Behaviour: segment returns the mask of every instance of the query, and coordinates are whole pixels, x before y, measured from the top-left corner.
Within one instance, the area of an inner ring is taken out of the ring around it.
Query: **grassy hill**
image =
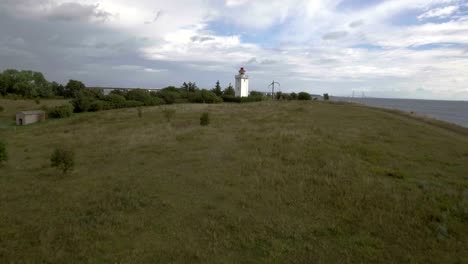
[[[468,130],[461,128],[451,129],[404,115],[356,105],[313,102],[263,102],[252,104],[187,105],[144,108],[142,118],[138,117],[136,109],[125,109],[75,115],[70,119],[52,120],[32,126],[0,128],[0,137],[7,142],[10,160],[0,171],[0,262],[111,263],[359,263],[463,263],[468,258]],[[67,146],[76,152],[76,166],[72,173],[64,175],[51,168],[49,159],[54,147]],[[198,125],[201,112],[210,112],[212,123],[205,128]],[[172,122],[165,121],[164,108],[176,109]]]

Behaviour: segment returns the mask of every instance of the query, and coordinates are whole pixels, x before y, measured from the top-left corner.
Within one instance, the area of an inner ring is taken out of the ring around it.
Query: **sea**
[[[364,97],[360,98],[354,97],[333,97],[332,100],[339,101],[344,101],[362,104],[372,106],[398,110],[408,112],[412,112],[416,114],[425,116],[448,122],[456,124],[461,126],[468,127],[468,101],[455,101],[433,100],[405,99],[394,99],[376,98]]]

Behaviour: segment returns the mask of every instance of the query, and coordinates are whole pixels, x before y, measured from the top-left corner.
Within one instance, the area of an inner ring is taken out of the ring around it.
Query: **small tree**
[[[218,96],[221,96],[222,95],[222,91],[219,80],[216,83],[216,85],[214,89],[211,91],[214,93]]]
[[[310,100],[312,99],[310,94],[306,92],[300,92],[298,95],[298,100]]]
[[[57,106],[53,108],[47,110],[48,116],[52,118],[64,118],[69,117],[72,115],[73,111],[73,106],[69,104],[64,104],[66,105]]]
[[[85,90],[86,86],[81,82],[76,80],[69,80],[69,81],[65,87],[64,88],[64,96],[70,98],[75,97],[76,95],[84,90]]]
[[[203,113],[202,114],[200,118],[200,125],[203,126],[208,126],[210,123],[210,117],[209,113],[205,112]]]
[[[51,166],[61,170],[65,174],[73,168],[74,164],[74,152],[71,150],[63,148],[56,148],[52,154],[51,159]]]
[[[167,108],[163,110],[163,113],[165,118],[167,122],[170,122],[171,120],[174,116],[176,112],[176,110],[174,109]]]
[[[329,96],[328,92],[327,94],[326,92],[323,96],[324,100],[327,101],[330,99]]]
[[[143,111],[141,107],[137,107],[138,117],[141,118],[143,117]]]
[[[6,148],[6,144],[2,141],[0,139],[0,165],[1,165],[8,160],[8,157]]]
[[[223,95],[228,96],[235,96],[235,91],[231,84],[231,82],[228,87],[223,91]]]
[[[294,93],[294,92],[290,94],[290,99],[293,100],[297,100],[297,96],[298,97],[296,93]]]

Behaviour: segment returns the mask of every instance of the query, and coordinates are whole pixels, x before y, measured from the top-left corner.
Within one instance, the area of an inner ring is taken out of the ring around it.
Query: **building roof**
[[[41,110],[32,110],[30,111],[22,111],[16,113],[18,114],[20,113],[26,115],[30,115],[45,114],[45,112]]]

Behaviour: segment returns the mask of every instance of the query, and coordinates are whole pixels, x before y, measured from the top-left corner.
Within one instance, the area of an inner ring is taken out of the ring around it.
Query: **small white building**
[[[239,70],[239,74],[235,76],[235,96],[240,97],[248,97],[249,95],[249,76],[244,73],[246,72],[243,67]]]
[[[16,115],[16,124],[19,125],[26,125],[35,123],[40,122],[45,120],[46,116],[45,112],[40,110],[35,110],[37,111],[25,111],[17,112]]]

